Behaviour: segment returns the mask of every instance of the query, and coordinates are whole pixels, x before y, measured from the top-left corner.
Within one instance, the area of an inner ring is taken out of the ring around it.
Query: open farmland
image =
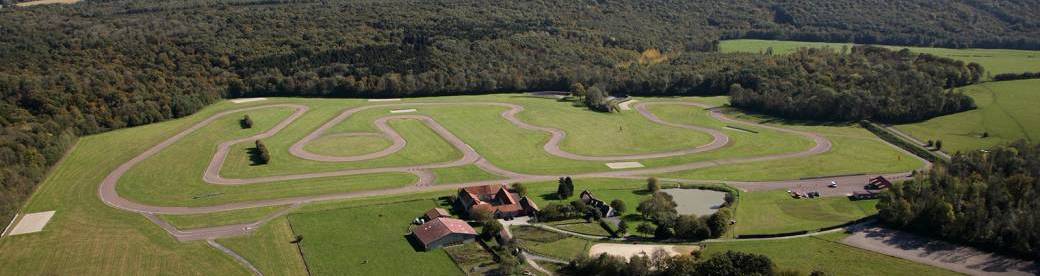
[[[1040,137],[1040,129],[1035,124],[1040,118],[1040,110],[1035,107],[1040,98],[1040,80],[1033,79],[985,83],[966,87],[962,90],[974,99],[979,108],[973,110],[935,118],[917,123],[898,125],[895,128],[921,141],[932,140],[941,140],[943,144],[943,151],[951,153],[973,151],[987,148],[1021,139],[1035,143]]]

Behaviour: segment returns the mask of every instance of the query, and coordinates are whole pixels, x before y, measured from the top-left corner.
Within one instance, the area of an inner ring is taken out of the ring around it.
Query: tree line
[[[985,151],[977,151],[955,154],[948,164],[938,164],[926,174],[920,174],[913,180],[895,185],[881,196],[878,206],[880,219],[894,227],[951,241],[973,245],[987,250],[1009,254],[1035,260],[1040,259],[1040,215],[1037,211],[1040,206],[1040,146],[1019,141],[1006,146],[998,146]]]
[[[566,89],[579,82],[599,90],[588,103],[595,108],[608,108],[601,99],[606,95],[724,95],[735,82],[747,87],[755,72],[768,75],[775,56],[718,53],[718,40],[736,32],[750,38],[754,32],[805,30],[828,35],[832,42],[848,42],[849,34],[888,37],[910,34],[921,37],[902,42],[927,47],[938,41],[956,40],[959,45],[995,45],[1030,48],[1036,37],[1036,7],[1015,2],[996,7],[967,5],[957,13],[971,15],[970,23],[928,0],[906,7],[856,5],[857,1],[841,0],[830,6],[796,1],[753,1],[706,3],[674,0],[632,1],[573,1],[551,0],[491,2],[481,1],[381,1],[183,0],[159,1],[100,0],[68,5],[50,5],[27,8],[5,6],[0,11],[0,152],[0,221],[6,221],[47,171],[79,136],[188,116],[220,98],[259,96],[385,97],[428,96]],[[897,10],[936,15],[930,18],[886,15]],[[928,31],[905,30],[906,26],[921,26]],[[859,20],[860,14],[870,14],[872,21]],[[660,58],[646,59],[647,53],[659,53]],[[814,20],[815,13],[828,15]]]
[[[618,256],[609,255],[605,253],[593,257],[581,256],[569,263],[561,272],[565,275],[642,276],[675,276],[686,275],[709,276],[754,275],[761,276],[784,275],[802,275],[799,271],[777,269],[771,259],[764,255],[732,251],[728,251],[705,258],[701,258],[699,251],[692,255],[683,255],[671,256],[660,250],[647,256],[643,255],[632,256],[629,260]],[[823,275],[817,271],[811,275]]]

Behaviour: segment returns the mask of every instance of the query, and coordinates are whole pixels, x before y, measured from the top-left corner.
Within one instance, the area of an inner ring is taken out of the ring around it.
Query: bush
[[[271,157],[269,151],[261,140],[255,140],[255,155],[256,163],[261,164],[268,164]]]
[[[245,115],[243,119],[240,120],[240,125],[243,129],[247,129],[252,128],[253,124],[253,122],[249,116],[247,115]]]

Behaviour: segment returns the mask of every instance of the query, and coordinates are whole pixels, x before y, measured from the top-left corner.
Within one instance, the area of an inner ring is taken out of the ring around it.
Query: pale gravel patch
[[[241,103],[254,102],[267,100],[267,98],[242,98],[238,99],[235,99],[229,100],[233,103],[237,103],[235,104]]]
[[[608,243],[599,243],[592,246],[589,250],[589,256],[597,256],[603,253],[614,256],[629,258],[640,255],[651,256],[658,250],[662,250],[670,256],[675,256],[689,254],[694,251],[698,251],[701,247],[692,245],[687,246],[681,245],[666,245],[644,244],[630,244]]]
[[[369,99],[366,101],[371,102],[386,102],[397,101],[401,101],[401,99],[399,98],[394,98],[392,99]]]
[[[640,168],[644,167],[644,165],[638,162],[615,162],[613,163],[606,163],[605,165],[610,168],[613,169],[623,169],[636,168]]]
[[[11,231],[10,235],[15,235],[33,233],[42,231],[52,217],[55,213],[55,211],[48,211],[44,212],[25,214],[15,227]]]
[[[417,110],[415,109],[401,109],[399,110],[392,110],[389,112],[393,114],[406,113],[410,113],[417,112]]]
[[[619,109],[623,111],[625,111],[632,110],[632,109],[630,105],[636,102],[640,102],[637,100],[629,100],[619,104]]]

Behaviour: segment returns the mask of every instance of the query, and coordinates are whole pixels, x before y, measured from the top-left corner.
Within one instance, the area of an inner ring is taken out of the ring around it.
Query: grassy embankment
[[[910,135],[921,141],[938,140],[943,141],[943,151],[951,153],[979,150],[1021,139],[1025,139],[1034,143],[1040,138],[1040,128],[1036,127],[1036,122],[1040,122],[1040,109],[1036,108],[1036,103],[1040,103],[1040,79],[984,83],[966,87],[962,90],[974,99],[978,107],[977,109],[935,118],[925,121],[911,124],[897,125],[897,129]],[[988,137],[983,137],[983,133],[988,133]]]

